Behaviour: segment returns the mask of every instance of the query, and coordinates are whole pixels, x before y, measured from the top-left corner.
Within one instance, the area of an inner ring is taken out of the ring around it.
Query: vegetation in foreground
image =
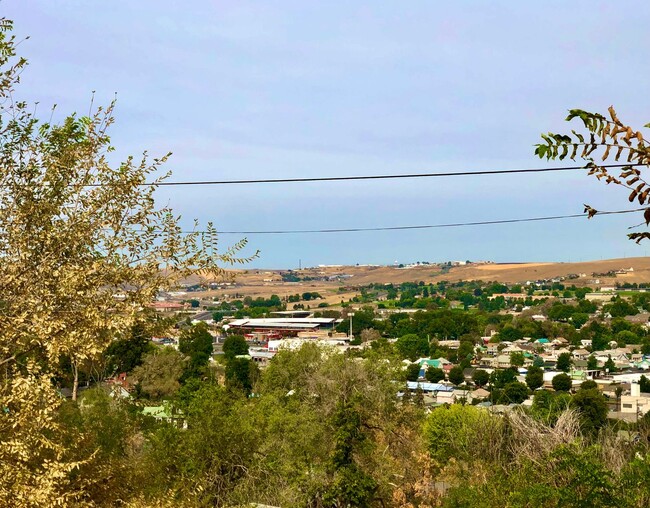
[[[0,256],[0,501],[12,506],[239,506],[256,503],[284,506],[338,507],[347,506],[647,506],[650,502],[649,421],[622,430],[606,424],[601,397],[589,384],[574,394],[539,392],[530,411],[515,410],[498,415],[469,405],[440,406],[427,414],[420,393],[403,393],[406,375],[400,360],[423,342],[417,334],[395,345],[396,353],[383,342],[359,356],[338,354],[312,345],[279,353],[262,373],[252,365],[235,340],[225,349],[223,366],[210,367],[211,342],[199,326],[183,333],[178,350],[150,348],[148,328],[157,326],[140,313],[162,288],[196,269],[219,270],[222,263],[232,263],[243,242],[219,253],[215,231],[185,235],[170,209],[156,209],[150,188],[141,187],[165,159],[135,161],[131,158],[114,169],[107,161],[111,108],[88,117],[68,117],[59,124],[39,123],[25,103],[14,101],[14,89],[25,61],[15,57],[10,21],[0,21],[0,99],[3,106],[0,127],[0,185]],[[78,395],[81,374],[106,358],[106,368],[130,370],[137,381],[137,399],[115,398],[98,386]],[[612,121],[578,111],[586,127],[624,150],[616,135],[630,147],[635,138],[631,161],[648,165],[647,150],[641,136],[621,124],[612,111]],[[433,311],[413,317],[413,326],[462,337],[472,320]],[[163,401],[170,414],[163,422],[142,413],[143,399]],[[551,157],[563,157],[572,140],[555,136],[547,142]],[[630,197],[644,206],[649,192],[642,181]],[[70,381],[73,400],[64,401],[55,386]],[[599,143],[580,143],[588,157]],[[626,168],[621,178],[638,178],[635,168]],[[518,333],[504,325],[498,333]],[[595,169],[604,179],[612,176]]]

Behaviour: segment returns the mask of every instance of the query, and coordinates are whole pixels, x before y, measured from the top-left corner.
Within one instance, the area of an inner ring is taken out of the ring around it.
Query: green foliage
[[[571,320],[575,327],[577,329],[581,328],[588,320],[589,319],[589,315],[585,313],[574,313],[571,318]]]
[[[179,340],[179,351],[189,357],[189,361],[183,374],[183,380],[193,377],[201,377],[204,373],[213,351],[213,337],[209,332],[206,324],[202,322],[182,331]]]
[[[606,401],[603,395],[596,389],[588,389],[584,390],[578,390],[571,400],[571,407],[579,411],[581,416],[581,423],[583,431],[588,434],[593,433],[605,425],[607,418],[608,410]]]
[[[616,372],[618,369],[615,364],[615,363],[609,354],[608,358],[604,364],[604,369],[608,372],[613,373],[611,372]]]
[[[230,335],[225,338],[222,348],[224,355],[227,360],[230,360],[234,358],[239,355],[248,355],[249,351],[249,348],[245,338],[240,335]]]
[[[489,382],[489,375],[486,370],[480,369],[476,369],[472,375],[472,380],[476,386],[483,387]]]
[[[420,366],[418,363],[414,363],[409,365],[406,367],[406,377],[407,381],[417,381],[419,377],[420,370]]]
[[[629,316],[638,314],[638,308],[627,301],[620,298],[616,298],[615,302],[603,306],[603,312],[608,312],[613,318]]]
[[[490,375],[490,383],[494,388],[499,389],[504,388],[506,384],[516,381],[517,373],[516,369],[511,368],[506,369],[495,369]]]
[[[413,361],[428,354],[429,350],[429,344],[427,339],[414,334],[409,334],[399,338],[395,343],[394,346],[397,352],[400,354],[401,358],[408,359]]]
[[[505,506],[527,507],[532,508],[542,506],[582,508],[605,508],[626,506],[622,497],[625,493],[619,488],[616,475],[603,464],[598,448],[594,446],[585,448],[575,445],[561,445],[536,461],[522,459],[506,468],[507,474],[495,471],[488,474],[487,481],[479,482],[469,485],[462,483],[452,488],[443,503],[444,507],[479,506],[493,508]]]
[[[144,355],[153,351],[153,346],[142,324],[135,324],[132,328],[130,337],[113,341],[106,350],[105,355],[107,364],[106,364],[107,373],[114,374],[125,372],[130,372],[136,367],[142,364]]]
[[[251,393],[259,375],[259,369],[254,361],[244,358],[233,358],[227,362],[225,371],[226,385],[230,390],[234,390],[241,391],[247,395]]]
[[[430,367],[425,371],[425,376],[426,380],[433,383],[437,383],[445,379],[445,374],[443,369],[438,368]]]
[[[592,380],[586,380],[581,383],[580,388],[582,390],[595,389],[599,388],[596,382]]]
[[[370,506],[372,498],[377,488],[376,482],[357,465],[354,459],[354,451],[362,446],[367,436],[361,429],[362,419],[352,402],[339,402],[333,417],[332,425],[336,430],[334,434],[334,447],[331,459],[331,465],[334,477],[331,484],[323,496],[323,500],[326,505],[339,506],[354,506],[365,507]]]
[[[650,381],[645,375],[641,375],[639,383],[640,385],[640,391],[643,393],[650,393]]]
[[[448,377],[449,381],[455,385],[459,385],[465,382],[465,380],[463,372],[463,368],[459,366],[454,366],[449,370]]]
[[[553,389],[556,391],[570,392],[572,385],[572,381],[570,376],[566,374],[562,373],[557,375],[553,377],[552,382]]]
[[[508,403],[520,404],[525,401],[528,397],[529,393],[528,387],[523,383],[515,381],[505,385],[502,396],[503,402]]]
[[[539,390],[535,392],[531,409],[532,415],[537,419],[548,425],[554,425],[561,413],[565,411],[569,407],[571,400],[571,396],[565,392],[553,392],[546,390]]]
[[[458,461],[473,462],[491,454],[486,451],[491,445],[486,437],[498,432],[502,424],[502,420],[492,415],[484,409],[466,405],[452,405],[448,407],[442,406],[433,410],[427,418],[424,427],[424,434],[431,457],[440,465],[444,465],[452,458]],[[486,452],[483,456],[482,451]]]
[[[525,380],[527,385],[531,390],[535,390],[543,385],[543,369],[534,365],[529,367],[526,376]]]
[[[556,366],[558,370],[565,372],[569,372],[571,368],[572,363],[572,359],[570,353],[561,353],[558,357]]]
[[[133,377],[142,393],[154,399],[169,398],[174,395],[180,387],[180,378],[184,371],[186,361],[182,354],[172,348],[164,347],[155,350],[151,353],[144,356],[142,364],[134,369],[133,373]]]
[[[524,354],[521,352],[516,352],[516,351],[510,353],[510,362],[512,366],[522,367],[524,365],[525,359]]]

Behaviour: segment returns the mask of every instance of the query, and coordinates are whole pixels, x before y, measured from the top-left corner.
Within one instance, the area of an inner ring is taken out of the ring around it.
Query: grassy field
[[[548,279],[576,274],[585,275],[564,282],[569,285],[574,284],[579,287],[613,286],[617,283],[650,282],[650,257],[638,257],[574,263],[520,263],[471,265],[451,268],[447,273],[440,273],[439,267],[427,265],[406,269],[401,269],[390,266],[344,266],[307,268],[293,272],[300,277],[333,277],[345,275],[350,276],[342,281],[308,281],[289,283],[282,282],[280,274],[283,270],[240,270],[229,272],[237,286],[229,288],[192,294],[198,297],[231,297],[236,293],[243,296],[266,297],[276,294],[280,297],[307,292],[319,292],[327,304],[336,305],[358,294],[355,288],[373,283],[388,283],[399,284],[403,282],[420,281],[431,283],[442,281],[478,280],[508,283],[521,283],[542,279]],[[591,274],[620,270],[626,270],[630,268],[634,270],[614,277],[598,277]],[[315,302],[304,302],[313,306],[324,300]],[[207,276],[205,280],[215,280]],[[342,287],[349,290],[340,291]]]

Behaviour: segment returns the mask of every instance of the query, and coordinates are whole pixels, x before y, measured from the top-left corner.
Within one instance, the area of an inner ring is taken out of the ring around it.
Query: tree
[[[427,338],[422,338],[415,334],[408,334],[399,338],[395,343],[395,348],[403,359],[409,359],[413,361],[420,357],[427,356],[429,349],[429,344]]]
[[[543,374],[543,369],[542,368],[534,366],[529,367],[525,380],[528,387],[533,391],[540,387],[544,385]]]
[[[185,367],[186,361],[181,354],[172,348],[168,347],[163,347],[145,356],[142,364],[134,369],[133,374],[133,378],[143,392],[154,399],[169,398],[176,393],[180,386],[180,378],[183,373]]]
[[[497,389],[501,389],[504,388],[506,384],[516,381],[517,373],[516,369],[511,368],[506,369],[497,369],[493,371],[490,375],[490,382],[493,387]]]
[[[640,392],[645,393],[650,393],[650,381],[645,375],[641,375],[639,382],[640,386]]]
[[[614,362],[611,357],[611,355],[608,355],[608,358],[604,364],[604,369],[607,370],[605,371],[610,373],[615,372],[618,370]]]
[[[483,387],[489,382],[489,375],[486,370],[480,369],[476,369],[472,375],[472,380],[476,386]]]
[[[569,392],[572,386],[572,381],[570,377],[566,374],[562,373],[557,375],[553,377],[552,382],[553,389],[556,391],[560,391]]]
[[[591,380],[587,380],[583,382],[582,382],[580,386],[581,391],[582,390],[593,389],[597,389],[598,387],[597,383],[595,381]]]
[[[179,338],[179,351],[190,357],[184,374],[184,378],[195,377],[200,377],[205,369],[213,352],[212,337],[208,330],[207,324],[201,322],[187,329],[183,330]]]
[[[15,41],[10,35],[12,22],[0,20],[0,145],[0,259],[0,301],[3,307],[0,316],[0,407],[12,409],[4,414],[0,442],[12,444],[0,446],[0,490],[3,499],[20,499],[34,507],[69,503],[82,494],[70,485],[74,475],[67,475],[79,465],[66,462],[66,446],[59,439],[63,432],[53,417],[61,401],[52,382],[63,357],[69,359],[73,374],[72,395],[76,400],[80,366],[99,357],[114,339],[124,337],[139,318],[140,310],[150,305],[159,291],[174,287],[184,277],[199,270],[220,274],[222,264],[232,262],[245,242],[236,243],[231,250],[217,250],[216,229],[208,224],[202,232],[182,232],[177,216],[167,207],[159,208],[153,196],[162,179],[155,173],[168,157],[132,159],[113,167],[108,129],[113,122],[113,105],[93,109],[87,118],[74,115],[41,123],[35,115],[36,108],[18,98],[17,83],[26,61],[15,56]]]
[[[523,383],[516,381],[507,384],[503,390],[503,398],[505,402],[509,403],[520,404],[525,401],[528,397],[529,393],[528,387]]]
[[[461,340],[458,350],[458,361],[462,361],[466,359],[470,360],[473,356],[474,352],[474,343],[470,341],[466,340]]]
[[[232,359],[239,355],[248,355],[249,351],[249,348],[245,338],[240,335],[228,335],[224,341],[222,348],[225,357],[228,360]]]
[[[420,369],[420,365],[418,363],[414,363],[409,365],[406,367],[406,377],[407,381],[417,381],[419,378]]]
[[[177,233],[176,219],[168,208],[156,209],[153,193],[158,185],[144,187],[140,184],[155,172],[166,157],[154,161],[150,166],[145,158],[138,165],[131,158],[117,170],[110,167],[103,153],[111,150],[106,129],[112,121],[112,105],[105,110],[99,108],[92,118],[69,116],[60,125],[44,124],[37,128],[37,121],[28,113],[18,113],[22,122],[12,123],[2,145],[4,164],[0,182],[7,193],[1,206],[0,225],[3,230],[3,277],[17,284],[3,312],[3,328],[11,330],[1,348],[6,359],[32,354],[40,343],[49,352],[48,365],[56,365],[60,356],[69,356],[74,374],[73,399],[76,395],[79,364],[98,356],[117,335],[125,335],[137,318],[138,309],[147,306],[161,288],[168,288],[196,268],[221,271],[216,261],[233,261],[232,256],[216,254],[216,233],[211,225],[205,235]],[[28,172],[17,154],[33,153]],[[36,304],[44,310],[24,316],[24,310]],[[23,146],[7,141],[20,134]],[[38,337],[40,329],[47,330],[46,337]],[[14,306],[24,297],[20,308]],[[148,228],[143,234],[145,219]]]
[[[535,356],[534,360],[533,361],[533,366],[540,367],[538,368],[543,368],[544,366],[544,361],[542,357],[540,356]]]
[[[146,327],[141,323],[137,323],[132,326],[129,337],[113,341],[107,348],[105,353],[107,365],[106,370],[111,375],[124,372],[130,372],[136,367],[142,364],[144,355],[152,351],[154,347],[146,333]]]
[[[588,314],[584,313],[575,313],[571,316],[571,320],[576,329],[580,329],[588,320],[589,318]]]
[[[596,431],[605,425],[607,418],[608,411],[606,401],[602,394],[596,389],[588,389],[584,390],[578,390],[571,400],[571,406],[580,412],[581,418],[581,426],[586,433],[591,433]]]
[[[571,368],[572,363],[572,359],[570,353],[561,353],[558,357],[556,366],[558,370],[560,370],[564,372],[568,372]]]
[[[226,385],[229,389],[243,391],[246,395],[250,394],[259,376],[259,369],[254,361],[244,358],[233,358],[227,363],[225,371]]]
[[[609,118],[603,115],[573,108],[565,120],[570,121],[577,119],[582,121],[587,136],[573,130],[571,135],[566,135],[549,133],[542,136],[544,142],[536,145],[535,154],[542,158],[561,160],[568,156],[574,160],[578,156],[586,161],[589,174],[608,184],[613,184],[631,189],[628,200],[632,202],[637,201],[642,206],[646,204],[650,193],[650,189],[641,172],[636,166],[648,166],[650,162],[650,147],[641,132],[621,122],[612,106],[608,109]],[[620,168],[618,177],[610,173],[608,169],[596,161],[595,152],[603,162],[612,157],[618,162],[621,156],[625,156],[628,164]],[[637,242],[650,238],[650,231],[628,233],[628,238]],[[599,211],[585,204],[585,211],[590,219]],[[646,225],[650,223],[650,212],[643,211]]]
[[[445,379],[445,374],[443,370],[439,368],[429,367],[425,372],[425,376],[426,380],[433,383],[437,383]]]
[[[371,342],[378,340],[382,338],[380,332],[374,329],[365,329],[361,331],[361,333],[360,338],[362,343]]]
[[[546,390],[537,390],[534,395],[531,409],[533,416],[547,424],[552,425],[556,422],[559,416],[568,408],[571,401],[571,396],[565,392],[553,392]]]
[[[449,381],[455,385],[461,385],[465,380],[463,370],[460,366],[455,366],[450,369],[448,375]]]
[[[490,445],[489,440],[481,439],[479,436],[500,430],[502,425],[502,420],[488,412],[469,405],[454,404],[448,407],[435,408],[429,415],[424,425],[424,434],[431,456],[442,465],[452,458],[459,461],[470,460],[475,457],[482,457],[488,454]]]
[[[499,335],[500,335],[502,341],[515,342],[513,341],[519,340],[523,338],[523,333],[519,329],[514,327],[510,325],[506,325],[501,331]]]
[[[518,352],[516,351],[510,353],[510,362],[512,366],[515,366],[520,367],[524,365],[525,358],[522,352]]]
[[[598,369],[598,363],[596,357],[592,355],[590,355],[587,360],[587,369],[590,370],[594,370]]]

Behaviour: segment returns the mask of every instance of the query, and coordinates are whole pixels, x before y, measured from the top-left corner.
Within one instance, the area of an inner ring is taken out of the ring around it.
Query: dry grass
[[[472,280],[495,281],[506,283],[521,283],[530,280],[546,279],[582,273],[587,275],[569,282],[578,286],[596,285],[593,281],[592,273],[603,273],[614,270],[634,268],[633,272],[619,275],[615,278],[598,277],[600,286],[613,285],[617,282],[650,282],[650,257],[639,257],[574,263],[522,263],[471,265],[452,268],[449,272],[443,273],[435,266],[421,266],[409,269],[400,269],[390,266],[348,266],[307,268],[294,272],[302,277],[328,277],[345,274],[353,276],[343,282],[333,281],[308,281],[296,283],[283,283],[280,279],[280,270],[237,270],[230,272],[238,287],[192,294],[196,297],[221,297],[225,294],[230,295],[239,294],[245,296],[268,297],[275,293],[281,297],[304,292],[319,292],[329,305],[335,305],[358,294],[355,290],[340,293],[339,288],[345,286],[363,286],[374,283],[388,283],[397,284],[422,280],[426,283],[436,283],[444,280],[454,282],[462,280]],[[313,306],[319,302],[303,302]],[[206,275],[203,280],[215,280]]]

